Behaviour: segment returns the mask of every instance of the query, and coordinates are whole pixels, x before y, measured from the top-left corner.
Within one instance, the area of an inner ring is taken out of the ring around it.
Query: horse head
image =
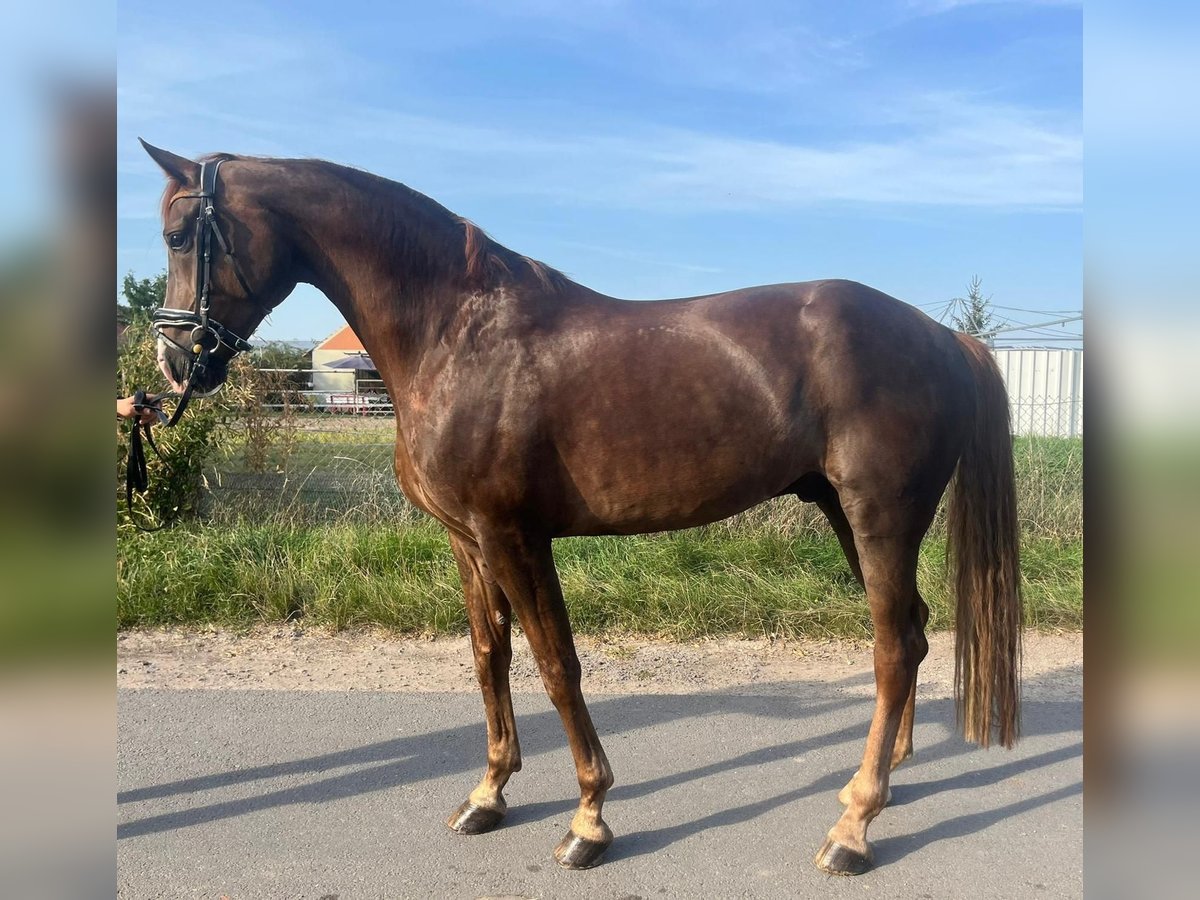
[[[229,362],[237,352],[250,349],[247,340],[262,321],[296,286],[292,251],[278,236],[278,224],[263,199],[266,162],[221,154],[195,161],[142,142],[143,146],[169,179],[162,200],[163,237],[168,251],[168,278],[164,306],[155,312],[153,321],[158,337],[158,365],[176,392],[184,393],[189,384],[197,396],[215,391],[227,378]]]

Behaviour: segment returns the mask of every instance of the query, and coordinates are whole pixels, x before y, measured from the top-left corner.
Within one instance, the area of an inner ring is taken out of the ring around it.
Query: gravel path
[[[160,630],[123,632],[118,637],[117,683],[119,688],[423,691],[477,691],[468,638],[400,639],[375,630],[334,634],[290,628],[259,628],[246,633],[215,630]],[[601,641],[583,638],[577,641],[588,693],[691,693],[798,680],[829,683],[872,673],[871,645],[862,642],[822,641],[713,640],[688,643],[667,643],[620,637]],[[1082,698],[1082,634],[1028,634],[1024,646],[1025,694],[1051,699]],[[930,651],[918,678],[925,696],[946,697],[952,695],[953,639],[949,632],[930,635]],[[543,688],[526,641],[517,634],[511,680],[514,692],[542,692]],[[857,693],[870,694],[874,687],[869,682],[857,684]]]

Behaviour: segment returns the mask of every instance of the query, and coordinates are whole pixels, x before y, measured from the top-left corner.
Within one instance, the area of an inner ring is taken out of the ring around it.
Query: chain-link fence
[[[1025,437],[1046,437],[1081,438],[1083,433],[1083,405],[1082,398],[1010,397],[1011,427],[1014,435]]]
[[[316,411],[294,416],[291,422],[265,437],[252,437],[241,428],[237,439],[214,461],[208,474],[210,505],[214,511],[228,506],[231,511],[264,510],[299,507],[311,512],[333,516],[352,511],[394,514],[406,506],[396,484],[392,465],[396,422],[390,411],[372,410],[369,415],[341,412]],[[250,446],[257,439],[258,447]]]
[[[338,389],[313,389],[313,370],[260,369],[242,373],[249,398],[229,424],[231,433],[207,472],[210,511],[217,514],[231,512],[240,515],[294,509],[325,516],[377,513],[391,517],[411,511],[396,486],[393,467],[395,420],[393,407],[381,381],[348,373],[351,377],[339,379]]]
[[[1012,427],[1015,435],[1045,437],[1081,437],[1083,430],[1083,353],[1082,349],[1029,347],[999,348],[993,351],[1006,386],[1010,401]]]

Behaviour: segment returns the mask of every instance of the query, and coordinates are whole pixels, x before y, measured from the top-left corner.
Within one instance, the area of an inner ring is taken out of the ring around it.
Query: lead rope
[[[145,494],[149,486],[147,462],[142,437],[157,457],[166,465],[171,465],[159,450],[152,436],[150,424],[140,424],[136,414],[131,423],[129,449],[127,460],[126,483],[127,510],[131,521],[138,530],[145,532],[158,531],[172,523],[174,516],[154,527],[143,526],[138,520],[134,512],[133,496],[135,492],[141,495]],[[133,396],[134,410],[138,413],[147,410],[153,411],[162,423],[167,424],[167,417],[157,405],[161,400],[160,396],[148,397],[145,391],[139,389]]]
[[[139,424],[137,414],[131,422],[129,454],[127,458],[126,489],[127,508],[131,521],[139,531],[150,532],[159,530],[173,523],[176,517],[172,516],[155,527],[145,527],[138,522],[134,513],[133,494],[145,495],[149,486],[147,462],[143,443],[148,444],[156,456],[167,466],[172,465],[158,449],[152,436],[150,424]],[[196,355],[183,393],[178,395],[169,394],[149,395],[143,390],[136,391],[133,396],[134,412],[152,411],[164,427],[173,427],[186,409],[192,395],[196,378],[206,370],[211,350],[206,345],[198,343],[192,348]],[[160,407],[162,399],[177,395],[177,404],[169,418]]]

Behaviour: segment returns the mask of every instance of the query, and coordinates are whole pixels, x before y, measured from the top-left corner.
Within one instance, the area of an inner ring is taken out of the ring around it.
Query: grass
[[[233,627],[292,620],[339,629],[372,624],[404,633],[466,633],[466,620],[458,577],[444,532],[435,522],[409,513],[395,519],[396,501],[348,510],[336,521],[323,521],[295,507],[258,514],[225,510],[206,523],[194,522],[150,535],[118,535],[118,627],[210,623]],[[729,521],[687,531],[632,537],[567,538],[555,542],[555,555],[573,623],[580,633],[628,632],[684,639],[715,635],[810,637],[868,637],[867,605],[830,530],[813,508],[786,498],[765,504]],[[1022,439],[1015,444],[1023,535],[1022,564],[1027,622],[1036,628],[1073,630],[1082,627],[1082,448],[1080,440]],[[944,537],[939,519],[923,546],[918,578],[931,607],[931,629],[950,628],[954,614],[944,579]]]

